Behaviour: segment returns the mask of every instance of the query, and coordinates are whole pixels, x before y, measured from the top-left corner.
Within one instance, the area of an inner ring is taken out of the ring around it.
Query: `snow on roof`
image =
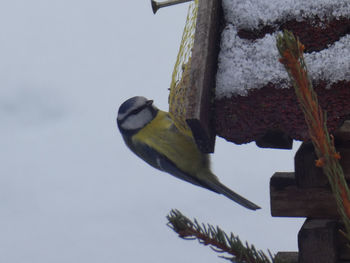
[[[292,18],[302,19],[305,14],[319,15],[319,17],[326,15],[335,17],[344,16],[349,16],[350,12],[350,1],[338,1],[334,4],[332,1],[320,0],[315,0],[310,3],[306,1],[285,0],[273,1],[265,0],[255,1],[223,0],[224,11],[226,20],[228,24],[223,31],[221,37],[221,47],[218,60],[218,67],[216,89],[216,98],[229,97],[233,94],[242,95],[246,95],[248,90],[254,88],[260,88],[270,83],[277,84],[281,87],[287,87],[289,82],[288,76],[283,66],[278,60],[279,56],[276,46],[276,35],[281,33],[266,34],[264,38],[253,41],[239,38],[237,34],[237,28],[249,28],[256,27],[261,23],[268,24],[286,17]],[[350,81],[350,36],[348,35],[343,37],[338,41],[322,51],[304,54],[310,76],[312,80],[327,80],[330,84],[342,80]]]
[[[283,22],[287,19],[289,20],[294,18],[299,21],[304,18],[317,15],[321,18],[326,17],[337,18],[341,16],[346,17],[350,16],[350,0],[314,0],[310,1],[300,0],[223,0],[222,3],[226,22],[231,23],[240,28],[257,28],[261,25],[271,25],[277,21]]]

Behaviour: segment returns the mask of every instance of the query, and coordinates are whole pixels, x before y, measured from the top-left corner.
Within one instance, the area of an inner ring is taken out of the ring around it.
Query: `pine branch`
[[[301,108],[304,114],[308,129],[309,134],[315,148],[318,159],[315,164],[322,168],[327,177],[330,184],[338,206],[338,210],[344,222],[346,232],[346,236],[350,242],[350,194],[346,180],[341,166],[339,162],[340,156],[336,151],[334,144],[334,139],[332,135],[329,135],[327,127],[326,114],[319,105],[317,97],[307,73],[307,68],[304,60],[303,53],[304,47],[294,35],[288,31],[284,31],[283,35],[277,36],[277,47],[281,56],[280,61],[284,66],[292,82],[294,88]]]
[[[250,245],[246,242],[245,245],[240,241],[239,237],[232,234],[228,235],[217,226],[217,228],[209,224],[201,224],[195,219],[192,221],[186,217],[178,210],[171,210],[167,218],[169,222],[167,225],[177,233],[182,238],[188,240],[198,240],[200,244],[209,245],[215,252],[222,253],[227,253],[233,256],[232,257],[220,256],[222,257],[236,263],[268,263],[275,262],[270,252],[269,253],[270,259],[262,250],[256,250],[254,246]]]

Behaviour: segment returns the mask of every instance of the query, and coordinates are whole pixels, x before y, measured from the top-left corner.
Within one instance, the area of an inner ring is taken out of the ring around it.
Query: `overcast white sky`
[[[187,11],[187,4],[161,10],[154,17],[148,0],[137,1],[105,0],[13,0],[0,2],[0,209],[0,262],[13,263],[52,263],[173,262],[226,262],[213,251],[194,242],[181,240],[166,225],[165,217],[172,207],[178,209],[191,218],[221,226],[227,232],[231,231],[260,248],[276,251],[297,250],[296,238],[303,219],[271,218],[269,203],[269,179],[275,171],[292,171],[294,151],[261,149],[253,144],[238,146],[217,138],[216,151],[212,158],[213,169],[224,184],[263,207],[259,212],[248,211],[224,197],[186,183],[153,169],[131,153],[124,144],[115,123],[117,109],[124,100],[135,95],[143,95],[153,99],[160,108],[167,109],[168,89]]]

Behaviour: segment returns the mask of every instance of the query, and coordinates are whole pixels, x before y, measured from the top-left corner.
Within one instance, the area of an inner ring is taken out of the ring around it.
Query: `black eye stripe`
[[[144,104],[146,105],[142,105],[142,106],[135,109],[131,111],[128,115],[128,116],[134,114],[134,115],[140,112],[149,106],[150,105]]]
[[[143,108],[139,108],[132,110],[129,115],[136,114],[143,110]]]
[[[141,107],[139,107],[131,111],[126,115],[125,116],[123,119],[119,120],[120,125],[121,124],[126,121],[126,119],[132,115],[136,115],[137,114],[147,107],[149,105],[144,105]]]

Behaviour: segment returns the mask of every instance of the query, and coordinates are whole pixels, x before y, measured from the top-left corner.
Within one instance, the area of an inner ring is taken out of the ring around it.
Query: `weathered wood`
[[[278,252],[275,256],[275,260],[276,262],[291,263],[298,263],[298,252]]]
[[[294,173],[276,173],[271,177],[270,184],[270,196],[271,212],[272,216],[285,217],[302,217],[325,218],[338,218],[339,216],[334,196],[329,188],[298,188],[295,179]]]
[[[220,33],[220,21],[222,17],[221,0],[200,0],[198,6],[198,12],[191,63],[189,77],[189,85],[187,97],[188,101],[186,116],[186,121],[191,129],[197,144],[202,152],[214,152],[215,136],[213,117],[213,99],[215,95],[215,81],[217,66],[217,59],[219,51]]]
[[[337,236],[338,252],[339,260],[342,262],[346,262],[350,263],[350,248],[348,243],[349,243],[343,234],[339,231],[338,230]],[[338,224],[342,226],[341,229],[344,230],[344,227],[342,223]]]
[[[345,120],[343,124],[340,128],[335,131],[334,135],[336,143],[336,144],[340,143],[348,145],[350,144],[350,120]]]
[[[303,143],[296,153],[294,161],[295,163],[295,176],[298,187],[302,188],[323,187],[328,185],[328,180],[321,168],[315,166],[315,161],[317,158],[314,148],[311,142],[306,142],[308,143]],[[346,180],[350,181],[350,147],[344,147],[340,142],[337,147],[337,151],[339,152],[341,157],[340,161]]]
[[[300,147],[296,153],[294,158],[295,174],[296,182],[298,186],[302,188],[319,187],[326,186],[328,183],[328,178],[323,174],[322,168],[316,167],[315,162],[317,160],[317,156],[314,150],[314,145],[310,142],[304,142]]]
[[[304,223],[298,235],[299,257],[299,263],[336,263],[338,259],[337,238],[338,230],[338,226],[337,221],[335,221],[324,219],[307,219]]]
[[[287,149],[292,149],[293,141],[293,139],[289,136],[283,132],[275,130],[276,131],[268,131],[265,135],[260,138],[259,137],[256,141],[256,145],[261,148],[266,148]]]

